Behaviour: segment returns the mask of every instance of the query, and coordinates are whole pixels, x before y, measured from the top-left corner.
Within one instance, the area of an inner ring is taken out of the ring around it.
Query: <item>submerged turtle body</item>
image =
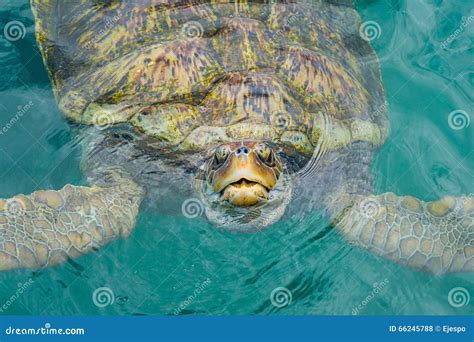
[[[327,195],[339,190],[357,177],[351,193],[370,193],[370,179],[367,167],[373,150],[382,143],[388,134],[385,101],[378,65],[373,49],[358,33],[359,18],[351,4],[326,1],[313,5],[280,1],[276,3],[242,1],[222,2],[187,1],[169,2],[83,1],[79,3],[59,3],[49,15],[62,18],[60,29],[52,30],[49,21],[41,19],[50,6],[36,2],[37,33],[54,85],[59,105],[68,118],[82,126],[80,135],[87,136],[83,169],[93,179],[97,170],[119,165],[146,189],[156,207],[171,206],[166,191],[181,194],[177,198],[199,197],[207,209],[207,217],[219,226],[242,231],[253,231],[269,225],[283,215],[293,192],[297,208],[300,202],[312,203],[308,210],[325,209]],[[255,141],[269,143],[284,161],[285,170],[275,170],[281,176],[265,190],[256,185],[237,186],[221,189],[210,180],[213,171],[206,159],[219,145]],[[265,210],[221,206],[222,199],[248,206],[265,201]],[[321,172],[311,179],[311,192],[304,196],[309,187],[297,172],[311,174],[317,162]],[[326,177],[335,166],[349,168],[338,176]],[[338,156],[339,162],[326,162],[325,154]],[[312,201],[312,191],[322,192],[317,204]],[[358,163],[360,153],[367,155],[365,163]],[[358,143],[357,149],[340,150]],[[87,129],[88,125],[99,129]]]
[[[281,217],[291,197],[289,189],[298,194],[296,203],[312,200],[311,192],[305,197],[308,185],[295,175],[307,165],[312,169],[316,158],[322,172],[311,180],[313,190],[324,179],[325,184],[316,189],[325,195],[339,190],[357,176],[360,185],[351,189],[353,193],[370,193],[370,179],[367,167],[372,151],[388,136],[385,101],[378,65],[373,49],[358,33],[359,17],[350,2],[340,3],[325,1],[313,5],[280,1],[276,3],[242,1],[222,2],[187,1],[169,2],[84,1],[77,3],[60,4],[48,15],[63,18],[60,30],[51,30],[47,21],[39,20],[37,33],[54,85],[59,105],[68,118],[83,126],[81,135],[88,135],[83,170],[94,179],[96,170],[121,165],[147,192],[158,207],[170,206],[166,191],[181,194],[177,198],[199,197],[206,207],[208,216],[218,226],[250,231],[267,226]],[[248,190],[255,195],[246,201],[207,184],[206,159],[219,145],[247,141],[269,142],[285,161],[285,172],[270,194],[257,187]],[[223,208],[216,199],[218,190],[222,196],[240,203],[255,204],[262,198],[272,198],[265,211]],[[351,167],[340,176],[326,177],[334,163],[326,163],[322,155],[333,153],[355,143],[360,143],[358,148],[337,152],[340,166]],[[36,17],[42,18],[41,12],[51,8],[37,3],[35,7]],[[356,163],[361,149],[367,156],[366,163]],[[324,209],[326,200],[321,197],[315,208]],[[99,129],[88,130],[88,125]]]
[[[429,204],[410,196],[399,197],[393,194],[372,195],[372,179],[369,167],[374,150],[386,140],[389,130],[378,61],[370,44],[359,35],[359,18],[350,0],[317,0],[311,5],[298,2],[165,0],[130,1],[108,0],[32,0],[37,36],[59,106],[73,124],[84,149],[81,165],[91,184],[87,187],[68,185],[62,189],[41,191],[0,201],[0,270],[22,267],[35,268],[49,266],[91,251],[132,232],[140,206],[152,205],[162,210],[180,210],[183,200],[198,197],[210,222],[221,228],[248,232],[266,228],[286,215],[301,221],[305,215],[318,210],[328,215],[333,225],[346,239],[388,259],[434,273],[474,271],[474,199],[470,197],[446,198]]]

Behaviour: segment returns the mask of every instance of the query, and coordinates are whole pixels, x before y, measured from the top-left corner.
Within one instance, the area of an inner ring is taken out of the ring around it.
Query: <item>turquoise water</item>
[[[357,314],[372,315],[399,314],[474,314],[474,300],[461,307],[451,306],[448,300],[449,290],[461,286],[474,295],[473,274],[459,274],[435,277],[396,265],[349,245],[334,231],[316,217],[308,217],[301,223],[281,222],[261,233],[249,235],[230,234],[214,230],[205,220],[163,216],[156,212],[146,211],[140,214],[137,228],[128,240],[117,241],[94,253],[67,264],[38,272],[16,271],[0,274],[0,310],[5,302],[9,304],[0,314],[87,315],[209,314],[214,315],[259,314],[299,315],[306,314]],[[392,133],[384,147],[376,154],[373,165],[376,192],[393,191],[400,195],[411,194],[425,200],[432,200],[448,194],[458,195],[474,193],[474,147],[473,143],[474,123],[456,131],[449,124],[448,115],[457,109],[473,116],[472,88],[474,81],[472,45],[474,21],[469,23],[469,17],[474,14],[467,1],[417,0],[381,0],[356,2],[363,21],[377,21],[380,36],[371,41],[381,61],[383,78],[388,98]],[[0,134],[0,198],[41,189],[57,189],[68,183],[85,184],[79,168],[80,152],[73,142],[72,135],[56,106],[47,75],[34,39],[33,19],[27,1],[3,1],[0,10],[0,29],[13,20],[20,21],[26,28],[26,36],[13,42],[0,36],[0,129],[8,127],[7,132]],[[292,302],[282,308],[272,304],[270,297],[273,290],[281,287],[288,288]],[[114,302],[104,308],[94,304],[93,292],[105,286],[113,293]],[[10,124],[20,107],[29,109],[15,122]],[[18,292],[19,283],[24,292],[12,301],[11,296]],[[455,39],[445,42],[458,29]]]

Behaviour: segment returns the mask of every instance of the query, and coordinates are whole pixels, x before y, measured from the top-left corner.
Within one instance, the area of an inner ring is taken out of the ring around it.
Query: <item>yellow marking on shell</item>
[[[157,95],[157,100],[164,100],[173,95],[185,95],[190,94],[208,89],[219,75],[223,75],[219,65],[209,51],[205,40],[179,40],[159,47],[146,53],[141,54],[137,59],[146,61],[149,60],[153,62],[152,66],[147,64],[142,64],[142,68],[138,74],[131,76],[128,80],[128,87],[132,89],[144,87],[150,92],[157,91],[162,93],[162,96]]]
[[[369,142],[377,146],[383,143],[381,134],[379,128],[377,124],[371,122],[354,119],[350,124],[350,129],[352,137],[352,141],[362,141]]]
[[[279,74],[286,80],[301,94],[306,96],[305,101],[306,105],[313,109],[322,110],[338,118],[366,115],[369,110],[368,99],[369,97],[367,92],[362,86],[355,76],[351,75],[347,69],[342,65],[326,56],[322,55],[301,47],[290,47],[285,59],[278,71]]]
[[[305,154],[310,154],[313,152],[314,148],[310,141],[305,133],[296,131],[285,131],[282,135],[280,139],[282,143],[292,146],[298,151]]]
[[[224,67],[227,71],[248,70],[255,70],[258,68],[272,68],[275,64],[274,58],[270,57],[275,55],[268,44],[269,38],[264,25],[261,21],[245,18],[238,17],[236,18],[225,18],[223,21],[223,27],[212,38],[212,43],[221,58]]]
[[[79,121],[80,115],[89,103],[99,102],[106,103],[110,106],[114,104],[129,107],[138,105],[145,106],[160,102],[170,101],[180,98],[186,101],[192,101],[203,96],[218,78],[222,77],[224,73],[209,48],[205,39],[194,40],[179,39],[163,44],[155,45],[129,54],[101,67],[91,75],[83,80],[83,86],[78,86],[64,97],[61,106],[68,116]],[[89,124],[96,108],[92,108],[89,112],[84,114],[84,121]],[[128,116],[121,119],[119,115],[118,121],[128,120]],[[77,89],[83,87],[83,92]]]
[[[323,51],[327,54],[344,58],[350,64],[350,60],[356,60],[346,49],[341,49],[344,44],[345,37],[348,33],[348,24],[347,20],[352,21],[359,15],[352,9],[345,8],[341,11],[336,7],[327,8],[325,4],[319,4],[319,10],[315,11],[314,7],[303,4],[274,4],[268,18],[267,23],[270,30],[275,33],[275,39],[280,45],[285,46],[288,42],[309,48],[316,51]],[[341,20],[336,15],[343,11],[345,20]]]
[[[300,41],[304,33],[298,30],[309,27],[306,24],[311,21],[311,18],[303,11],[298,7],[293,5],[275,4],[271,9],[271,11],[267,20],[267,25],[272,32],[278,32],[287,39],[294,42],[296,41]],[[317,25],[322,26],[324,22],[320,21]],[[315,33],[316,35],[316,31],[308,30]],[[297,22],[295,26],[295,19]]]
[[[179,35],[184,23],[191,22],[199,22],[201,26],[213,29],[216,18],[212,7],[206,4],[194,4],[190,6],[182,6],[178,7],[168,3],[158,3],[152,4],[145,2],[133,2],[120,1],[110,4],[105,10],[93,12],[92,16],[84,17],[75,24],[78,37],[77,43],[79,48],[87,55],[91,62],[103,61],[105,59],[111,60],[118,56],[126,54],[140,47],[174,39]]]
[[[264,123],[268,123],[271,117],[280,113],[293,118],[303,118],[304,114],[299,104],[288,92],[278,79],[270,75],[249,73],[244,75],[243,74],[235,73],[219,83],[209,94],[202,103],[210,110],[210,115],[212,122],[218,122],[224,125],[230,125],[245,120],[252,119],[256,122]]]
[[[45,34],[43,33],[45,32],[37,31],[36,36],[37,41],[42,44],[45,44],[47,42],[47,38]]]
[[[279,138],[278,134],[274,127],[267,124],[245,123],[238,123],[233,125],[227,126],[225,129],[226,134],[228,135],[231,141],[240,140],[249,140],[251,139],[264,141],[266,140],[273,141]]]
[[[345,146],[351,143],[352,139],[350,130],[344,122],[340,120],[335,119],[321,113],[316,113],[318,114],[314,114],[313,124],[311,137],[313,143],[317,143],[319,141],[323,141],[326,149],[330,150],[334,150]]]
[[[272,125],[268,124],[262,124],[247,122],[243,122],[221,127],[215,126],[199,126],[193,129],[184,139],[179,145],[180,150],[192,151],[205,150],[216,145],[227,142],[251,140],[264,141],[269,141],[278,142],[292,147],[299,152],[307,154],[311,154],[314,148],[305,133],[298,131],[294,131],[290,130],[282,132]]]
[[[225,132],[225,127],[201,126],[191,132],[184,140],[179,146],[180,149],[187,151],[195,151],[204,149],[206,147],[214,146],[229,140],[228,136]]]
[[[202,123],[200,114],[195,106],[183,104],[174,104],[168,105],[155,106],[143,109],[139,113],[135,115],[131,122],[134,126],[147,135],[155,137],[172,145],[178,145],[191,131]]]
[[[221,127],[215,126],[200,126],[194,129],[183,141],[179,146],[180,149],[188,151],[193,151],[204,150],[221,143],[242,140],[276,141],[279,139],[279,135],[275,128],[267,124],[243,123],[238,123],[236,124]]]
[[[310,46],[319,49],[329,48],[333,52],[348,53],[345,51],[341,51],[340,47],[344,45],[344,40],[347,35],[354,33],[356,22],[359,16],[356,10],[347,6],[331,6],[323,1],[315,11],[315,7],[309,4],[297,3],[277,3],[272,6],[267,20],[269,28],[273,31],[281,30],[281,34],[284,35],[286,41],[296,42],[304,46]]]
[[[217,1],[214,0],[210,1],[213,4],[211,6],[218,17],[243,17],[255,19],[261,19],[267,16],[270,10],[271,4],[261,3],[263,2],[245,1]]]
[[[201,26],[209,30],[208,34],[212,35],[216,30],[215,25],[219,17],[238,16],[243,16],[251,18],[260,18],[270,5],[240,2],[230,3],[215,1],[211,5],[207,3],[185,2],[161,2],[157,3],[139,2],[124,2],[115,2],[102,11],[94,11],[93,16],[85,17],[83,21],[76,21],[74,27],[85,27],[79,31],[80,38],[77,44],[81,47],[95,47],[89,50],[90,56],[93,60],[101,60],[130,52],[143,44],[151,44],[176,38],[179,34],[183,24],[191,22],[199,22]],[[90,23],[97,23],[93,30],[89,27]]]
[[[171,18],[168,14],[166,17],[166,23],[170,28],[172,25],[172,23]]]
[[[313,115],[312,131],[310,135],[312,143],[314,144],[321,140],[324,144],[325,148],[329,150],[334,150],[348,145],[351,143],[359,141],[367,142],[376,146],[378,146],[382,144],[385,138],[381,136],[379,128],[377,124],[359,119],[345,120],[339,120],[319,112],[319,113]]]

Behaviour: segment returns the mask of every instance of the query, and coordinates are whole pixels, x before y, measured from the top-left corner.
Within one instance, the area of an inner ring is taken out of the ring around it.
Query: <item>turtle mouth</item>
[[[207,183],[214,198],[218,198],[219,202],[238,207],[250,207],[259,204],[266,203],[270,200],[272,191],[275,187],[281,174],[281,164],[279,159],[271,149],[266,144],[260,143],[245,142],[232,144],[222,145],[216,149],[214,157],[209,162],[206,175]]]
[[[203,168],[204,174],[198,183],[201,195],[206,205],[206,216],[216,226],[230,230],[244,232],[253,232],[265,228],[280,219],[284,213],[285,209],[291,198],[292,185],[290,175],[286,172],[279,155],[268,145],[263,142],[242,142],[228,143],[218,146],[211,157]]]
[[[271,190],[259,182],[250,180],[245,178],[242,178],[238,180],[227,185],[220,193],[220,200],[225,201],[237,206],[246,207],[255,205],[264,202],[268,201],[269,197],[269,191]]]

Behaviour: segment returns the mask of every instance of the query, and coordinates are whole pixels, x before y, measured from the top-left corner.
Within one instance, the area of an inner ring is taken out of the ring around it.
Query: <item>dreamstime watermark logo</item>
[[[102,110],[97,113],[93,116],[92,122],[94,126],[95,127],[100,130],[105,130],[109,128],[115,124],[115,121],[113,116],[111,112],[106,110]]]
[[[85,328],[53,328],[49,322],[45,323],[43,327],[35,328],[31,327],[25,328],[18,328],[10,326],[5,329],[5,334],[8,335],[18,336],[25,335],[85,335]]]
[[[289,127],[291,123],[291,117],[286,113],[278,113],[273,116],[272,120],[275,127],[282,129],[285,129]]]
[[[182,26],[182,31],[186,37],[191,38],[198,38],[202,37],[204,33],[204,29],[202,25],[199,22],[195,21],[190,21],[186,23]]]
[[[17,107],[17,111],[13,117],[8,121],[2,129],[0,129],[0,136],[5,134],[23,117],[34,105],[33,101],[29,101],[26,105],[20,105]]]
[[[374,116],[377,117],[381,115],[386,113],[388,108],[387,104],[385,101],[384,104],[381,105],[376,108],[373,112]]]
[[[302,13],[298,13],[289,16],[288,19],[284,25],[279,29],[271,33],[270,43],[275,43],[279,40],[283,40],[285,37],[285,33],[288,32],[295,23],[296,22],[303,20],[304,16]]]
[[[22,216],[25,213],[26,207],[25,203],[20,199],[16,198],[11,198],[13,199],[8,199],[5,204],[5,208],[6,214],[7,216],[16,217]]]
[[[448,294],[448,301],[451,306],[457,308],[468,305],[470,301],[470,295],[469,291],[465,288],[463,287],[455,287],[450,290]]]
[[[474,15],[470,15],[469,17],[462,17],[462,21],[461,23],[451,35],[445,40],[441,43],[441,47],[442,49],[446,49],[448,45],[452,42],[473,22],[474,22]]]
[[[370,198],[364,200],[359,204],[359,208],[362,215],[367,218],[374,218],[379,213],[381,209],[381,205],[380,204],[377,200]]]
[[[470,125],[470,117],[466,111],[462,110],[456,110],[451,112],[448,116],[448,123],[451,128],[455,130],[460,130],[466,128]]]
[[[7,40],[13,42],[13,41],[17,41],[24,38],[26,34],[26,28],[24,24],[22,22],[18,21],[10,21],[5,25],[4,30],[4,35]]]
[[[8,309],[25,291],[28,288],[34,283],[34,280],[31,278],[26,281],[26,282],[17,284],[17,289],[14,294],[7,299],[0,308],[0,312],[2,313]]]
[[[120,19],[120,16],[116,15],[114,16],[109,16],[105,18],[104,18],[103,22],[104,24],[90,40],[84,44],[84,49],[88,49],[92,48],[94,44],[98,43],[115,25]]]
[[[277,287],[271,292],[270,296],[270,300],[273,306],[277,307],[278,308],[282,308],[287,306],[291,304],[292,300],[292,294],[290,290],[284,287]]]
[[[115,300],[115,296],[113,290],[107,287],[101,287],[96,289],[93,293],[92,298],[94,305],[95,305],[100,308],[104,308],[105,307],[113,304]]]
[[[466,213],[464,209],[466,204],[468,208],[469,206],[468,202],[473,200],[474,198],[474,194],[470,193],[469,195],[459,198],[457,198],[453,207],[451,207],[450,211],[446,213],[445,218],[450,221],[453,220],[460,220],[464,218],[466,214],[468,215],[468,213]]]
[[[371,41],[377,39],[381,36],[382,31],[380,25],[375,21],[366,21],[361,24],[359,28],[359,33],[361,38],[367,41]]]
[[[175,310],[173,314],[178,315],[187,307],[202,293],[203,293],[206,288],[212,283],[211,279],[208,278],[204,280],[204,281],[196,283],[195,288],[193,292],[187,299],[180,303],[180,304]]]
[[[373,286],[372,290],[357,306],[352,308],[352,315],[356,315],[369,303],[374,299],[376,295],[380,293],[389,283],[389,281],[386,277],[385,279],[379,282],[374,283]]]
[[[195,198],[191,198],[184,201],[181,208],[183,214],[186,218],[190,218],[191,219],[196,218],[202,215],[204,211],[204,205],[199,199]]]

